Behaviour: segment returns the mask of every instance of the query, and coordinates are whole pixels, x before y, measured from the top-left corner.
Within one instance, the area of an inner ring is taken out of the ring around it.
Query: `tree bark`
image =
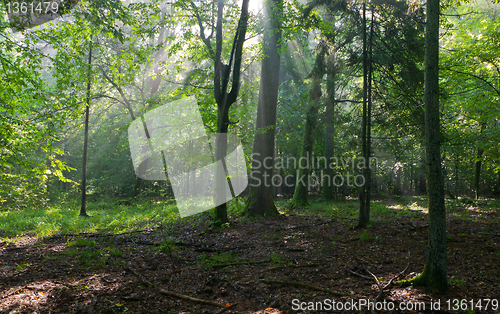
[[[429,219],[429,233],[427,259],[423,272],[415,278],[402,283],[406,285],[411,284],[426,286],[439,291],[444,291],[448,289],[447,272],[446,243],[446,221],[444,197],[444,185],[442,173],[440,146],[440,124],[439,99],[439,0],[427,0],[427,8],[425,70],[425,124],[427,187]]]
[[[328,163],[334,155],[334,142],[335,104],[335,85],[336,75],[334,66],[334,62],[331,62],[331,66],[326,69],[328,70],[326,86],[328,96],[326,101],[325,120],[325,132],[324,136],[325,154],[325,159],[327,160],[327,164],[324,170],[324,175],[328,180],[326,183],[321,177],[322,185],[322,195],[325,199],[330,200],[334,199],[334,186],[332,180],[334,176],[333,170]]]
[[[311,73],[312,81],[312,87],[309,96],[309,108],[306,117],[306,121],[303,136],[303,140],[300,160],[305,158],[309,161],[305,167],[303,167],[299,164],[298,175],[293,197],[291,203],[292,207],[301,207],[308,206],[309,178],[310,171],[309,164],[313,162],[312,156],[314,141],[312,135],[316,124],[318,111],[319,107],[318,103],[322,95],[321,88],[321,82],[324,71],[324,58],[326,51],[325,47],[326,43],[323,42],[319,45],[323,45],[316,58],[315,65]]]
[[[364,159],[367,155],[367,134],[366,136],[367,128],[367,107],[368,85],[368,67],[367,44],[366,16],[366,1],[363,4],[363,16],[362,20],[363,26],[363,98],[362,121],[361,130],[362,152],[362,156]],[[365,179],[365,183],[360,189],[360,207],[357,227],[363,228],[367,226],[369,222],[369,214],[366,210],[366,199],[367,193],[366,189],[367,185]],[[366,175],[366,169],[363,169],[363,175]]]
[[[271,182],[274,168],[275,165],[265,166],[264,162],[265,158],[269,158],[274,161],[275,131],[280,69],[280,61],[279,46],[281,38],[282,0],[265,0],[264,4],[265,14],[265,21],[263,41],[263,47],[265,56],[262,60],[261,67],[261,75],[257,115],[256,130],[252,158],[252,171],[250,177],[249,195],[246,202],[246,214],[251,216],[279,215],[273,199],[273,187]]]
[[[228,127],[230,123],[229,118],[229,109],[236,101],[239,93],[240,81],[240,75],[243,49],[248,21],[248,6],[249,0],[243,0],[241,13],[233,44],[230,60],[228,65],[223,65],[221,60],[222,44],[222,16],[223,0],[219,0],[218,5],[218,10],[216,53],[214,83],[214,94],[218,107],[217,139],[216,154],[216,160],[222,161],[223,169],[217,169],[216,176],[216,184],[219,186],[228,183],[232,195],[235,196],[230,180],[226,177],[227,171],[224,159],[227,154],[227,137]],[[225,223],[229,222],[227,214],[227,204],[224,203],[217,206],[215,210],[215,221],[219,223]],[[233,57],[234,59],[234,66],[231,91],[227,92]],[[224,197],[219,188],[216,197]]]
[[[82,177],[81,190],[82,194],[81,201],[80,216],[88,216],[86,209],[86,175],[87,161],[88,139],[89,117],[89,113],[91,94],[91,74],[92,52],[92,36],[90,37],[89,48],[88,64],[87,91],[87,100],[85,110],[85,122],[84,141],[84,145],[82,167]]]
[[[363,220],[369,223],[370,215],[371,187],[371,165],[370,161],[371,153],[371,124],[372,102],[372,87],[373,65],[373,44],[374,22],[374,7],[372,3],[371,12],[370,37],[369,41],[368,78],[367,102],[366,135],[366,149],[364,159],[365,157],[365,172],[364,176],[365,180],[365,204],[364,211],[365,211]]]
[[[475,192],[475,199],[477,200],[479,196],[480,177],[482,162],[482,158],[484,151],[484,149],[482,148],[478,148],[477,152],[475,168],[475,178],[474,182]]]
[[[477,200],[479,196],[480,177],[482,162],[482,158],[484,151],[483,147],[478,147],[477,152],[475,168],[474,188],[475,190],[475,199]],[[480,134],[482,135],[485,125],[484,122],[481,126]]]

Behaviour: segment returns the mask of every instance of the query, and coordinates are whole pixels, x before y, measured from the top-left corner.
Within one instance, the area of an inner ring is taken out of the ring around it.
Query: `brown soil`
[[[89,238],[97,243],[92,247],[68,247],[68,235],[37,239],[26,236],[24,242],[15,244],[0,244],[0,313],[290,313],[313,313],[311,310],[294,311],[294,302],[322,302],[326,299],[342,302],[358,302],[362,299],[374,301],[380,291],[370,272],[379,278],[381,287],[408,266],[409,255],[409,268],[400,278],[410,278],[423,269],[428,232],[426,215],[420,212],[391,215],[372,215],[373,224],[365,231],[351,228],[357,220],[353,213],[340,214],[333,218],[308,215],[296,211],[276,217],[259,219],[235,219],[229,226],[210,231],[207,219],[201,218],[194,224],[179,222],[166,227],[119,235],[97,234],[82,234],[72,238]],[[500,299],[499,274],[499,237],[480,233],[499,229],[499,213],[468,210],[467,218],[459,210],[448,214],[448,271],[450,278],[450,290],[443,294],[420,288],[391,286],[386,288],[378,302],[394,301],[395,306],[403,302],[425,302],[426,311],[343,310],[337,313],[439,313],[430,309],[430,302],[440,301],[442,313],[466,313],[465,309],[456,311],[449,310],[447,300],[453,305],[453,299],[464,300],[469,310],[473,300],[474,309],[468,313],[499,313],[500,309],[493,310],[493,302],[485,311],[486,299]],[[231,306],[224,308],[161,294],[161,289],[196,298]],[[329,292],[311,289],[310,285],[338,292],[342,297]],[[288,281],[288,284],[266,283],[262,281]],[[232,262],[256,262],[260,263],[226,265]],[[302,283],[310,286],[297,286],[290,282]],[[84,251],[88,253],[87,261],[81,256]],[[476,307],[481,298],[483,308]],[[347,206],[356,207],[354,201]],[[167,236],[174,241],[165,242]]]

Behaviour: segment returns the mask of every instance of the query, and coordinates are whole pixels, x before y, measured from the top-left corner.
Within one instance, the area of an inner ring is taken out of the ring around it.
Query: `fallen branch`
[[[287,267],[288,268],[297,268],[308,267],[312,267],[321,266],[325,264],[326,263],[312,263],[308,264],[290,265],[285,265],[281,266],[271,267],[267,269],[268,271],[280,269]]]
[[[232,305],[226,306],[226,305],[210,301],[196,298],[181,294],[165,290],[160,288],[156,288],[160,293],[165,295],[174,297],[199,303],[201,303],[223,308],[229,307]]]
[[[399,273],[390,280],[383,288],[383,290],[384,290],[391,286],[394,280],[395,280],[401,276],[409,267],[410,263],[410,251],[408,251],[407,266]]]
[[[219,311],[217,314],[221,314],[229,310],[231,310],[238,304],[236,303],[233,304]]]
[[[128,267],[127,269],[140,279],[142,283],[156,290],[160,293],[165,295],[182,299],[199,303],[206,304],[218,307],[225,308],[231,307],[231,305],[227,306],[223,304],[218,303],[211,301],[196,298],[181,294],[155,287],[152,283],[148,281],[139,274],[134,270],[132,268]]]
[[[255,264],[268,263],[272,261],[272,259],[270,258],[268,259],[256,261],[251,261],[233,262],[229,263],[219,264],[212,265],[212,267],[224,267],[237,265],[248,264]]]
[[[364,279],[371,280],[371,278],[367,276],[365,276],[356,272],[353,271],[349,269],[346,269],[347,272],[351,274],[355,275]]]
[[[110,233],[88,233],[86,232],[76,233],[56,234],[51,237],[53,238],[57,238],[76,237],[80,236],[89,237],[114,237],[122,235],[138,233],[148,233],[152,230],[148,229],[143,229],[139,230],[136,230],[114,234]]]
[[[335,291],[329,289],[311,285],[298,282],[288,281],[265,280],[264,280],[259,280],[262,282],[268,284],[278,284],[289,285],[307,288],[313,290],[315,290],[325,292],[333,295],[340,296],[344,296],[348,297],[353,295],[351,295]]]
[[[367,269],[365,268],[363,269],[367,272],[374,278],[377,285],[379,289],[379,292],[376,298],[375,299],[376,301],[380,299],[380,298],[383,294],[383,289],[380,284],[380,282],[376,276],[371,272]]]
[[[500,236],[500,234],[488,233],[482,232],[478,232],[481,234],[495,236]]]

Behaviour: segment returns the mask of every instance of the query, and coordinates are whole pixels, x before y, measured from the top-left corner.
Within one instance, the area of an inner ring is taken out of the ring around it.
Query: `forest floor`
[[[498,313],[500,293],[500,223],[499,200],[465,201],[447,200],[448,269],[450,288],[445,294],[415,287],[401,287],[387,284],[400,273],[400,279],[412,277],[423,270],[427,245],[428,223],[424,198],[413,201],[377,201],[373,202],[370,226],[366,230],[352,229],[357,220],[358,201],[354,200],[332,203],[314,199],[311,208],[282,211],[280,216],[255,219],[233,216],[229,225],[211,230],[208,215],[201,215],[188,221],[180,219],[170,224],[116,234],[105,232],[37,236],[26,234],[0,242],[0,313],[277,313],[324,313],[334,301],[339,313]],[[359,307],[367,302],[373,302],[374,311]],[[441,311],[431,310],[440,301]],[[400,306],[417,310],[397,310]],[[180,298],[180,294],[195,299]]]

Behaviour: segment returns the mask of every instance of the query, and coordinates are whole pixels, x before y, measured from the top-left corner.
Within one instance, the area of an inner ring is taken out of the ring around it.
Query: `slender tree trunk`
[[[444,185],[442,173],[440,145],[440,124],[439,99],[439,0],[427,0],[427,9],[425,71],[425,114],[426,160],[428,204],[429,218],[429,234],[427,258],[423,272],[417,277],[401,283],[406,284],[412,284],[426,286],[439,291],[444,291],[448,289],[447,272],[446,243],[446,221],[444,197]]]
[[[368,68],[367,45],[366,15],[366,1],[363,4],[363,17],[362,21],[363,25],[363,101],[361,133],[362,149],[362,155],[364,159],[367,154],[367,145],[366,147],[367,139],[366,133],[367,131],[367,106],[368,84]],[[366,227],[369,222],[369,216],[367,216],[366,205],[366,177],[365,179],[365,183],[360,189],[360,207],[359,214],[358,223],[357,227],[362,228]],[[363,174],[366,175],[366,169],[363,169]]]
[[[264,0],[265,17],[265,21],[263,41],[263,47],[265,56],[262,60],[258,108],[257,112],[256,133],[254,141],[252,160],[252,171],[250,175],[250,182],[249,195],[247,199],[246,212],[249,216],[264,215],[279,215],[273,199],[273,188],[271,180],[273,175],[274,165],[267,167],[264,163],[265,158],[269,158],[274,162],[274,153],[275,131],[280,69],[280,60],[279,47],[281,39],[281,25],[283,4],[281,0]]]
[[[459,195],[459,166],[458,155],[459,154],[455,153],[455,196],[458,197]]]
[[[478,147],[477,151],[475,167],[474,187],[475,191],[475,199],[477,200],[479,196],[480,184],[480,177],[482,162],[482,158],[484,151],[483,147]],[[482,135],[483,131],[484,131],[485,125],[484,123],[481,123],[480,135]]]
[[[82,194],[81,201],[80,216],[88,216],[86,209],[86,177],[87,159],[88,139],[89,117],[89,113],[91,93],[91,74],[92,52],[92,37],[91,35],[89,45],[89,49],[88,66],[87,99],[85,111],[85,121],[84,142],[84,146],[82,168],[82,175],[81,190]]]
[[[313,147],[314,143],[312,135],[317,121],[318,103],[322,95],[321,88],[321,82],[324,70],[324,58],[326,51],[325,47],[327,43],[322,43],[323,47],[318,53],[313,70],[311,74],[312,78],[312,87],[309,96],[309,108],[306,117],[305,129],[303,135],[303,139],[301,153],[301,159],[305,158],[310,161],[303,168],[299,163],[298,175],[294,192],[291,204],[294,207],[301,207],[308,206],[309,178],[310,171],[309,164],[313,162],[312,158]]]
[[[475,178],[474,182],[475,192],[475,198],[476,200],[479,198],[480,182],[480,177],[482,162],[482,155],[483,157],[484,149],[482,148],[478,148],[477,152],[475,168]]]
[[[364,221],[369,222],[370,218],[371,184],[372,186],[371,177],[371,166],[370,162],[371,152],[371,124],[372,102],[372,87],[373,65],[373,43],[374,21],[374,7],[372,3],[371,10],[371,17],[369,46],[368,73],[367,107],[366,128],[366,155],[364,156],[365,160],[365,172],[364,176],[365,180],[365,194]]]
[[[326,199],[330,200],[334,198],[335,195],[334,190],[334,185],[332,181],[334,176],[333,173],[333,169],[330,167],[329,162],[334,155],[334,127],[335,117],[334,119],[335,111],[335,83],[336,75],[333,61],[328,69],[327,80],[327,97],[325,115],[325,132],[324,137],[325,153],[325,157],[327,161],[327,164],[324,170],[324,173],[326,181],[321,178],[322,182],[322,196]]]

